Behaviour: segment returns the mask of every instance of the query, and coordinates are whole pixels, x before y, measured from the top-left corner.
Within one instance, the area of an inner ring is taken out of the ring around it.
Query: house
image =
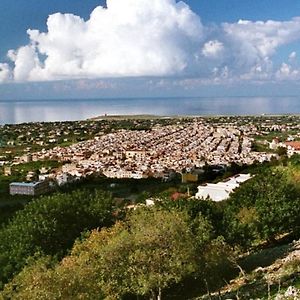
[[[70,183],[74,182],[76,180],[76,176],[74,176],[68,173],[62,173],[56,176],[56,181],[59,186],[60,186]]]
[[[36,179],[37,177],[37,176],[36,172],[32,171],[29,171],[26,176],[26,180],[28,181],[32,181]]]
[[[285,142],[285,146],[287,147],[288,153],[289,155],[298,154],[300,153],[300,141],[288,141],[290,142]]]
[[[28,153],[28,154],[23,155],[21,158],[22,161],[26,163],[28,163],[32,161],[32,154]]]
[[[146,155],[146,151],[142,150],[134,150],[136,151],[131,150],[129,151],[125,151],[125,155],[126,159],[135,160],[140,160],[144,159]]]

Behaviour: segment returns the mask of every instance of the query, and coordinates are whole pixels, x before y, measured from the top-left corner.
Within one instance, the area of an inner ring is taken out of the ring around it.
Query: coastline
[[[110,114],[98,116],[90,118],[87,118],[86,121],[96,121],[109,120],[113,121],[126,120],[149,120],[154,119],[152,120],[165,119],[175,119],[204,118],[208,118],[237,117],[245,118],[250,117],[248,118],[263,117],[295,117],[300,116],[300,113],[293,114],[291,113],[284,113],[280,114],[226,114],[217,114],[211,115],[213,114],[193,115],[159,115],[143,114],[139,115],[134,114],[114,115],[115,114],[109,115]],[[81,120],[76,120],[79,121]]]

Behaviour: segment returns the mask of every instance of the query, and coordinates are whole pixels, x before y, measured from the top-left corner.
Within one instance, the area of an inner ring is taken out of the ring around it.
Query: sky
[[[188,0],[184,1],[166,0],[26,0],[0,0],[0,100],[26,99],[128,97],[197,96],[286,96],[300,94],[300,0]]]

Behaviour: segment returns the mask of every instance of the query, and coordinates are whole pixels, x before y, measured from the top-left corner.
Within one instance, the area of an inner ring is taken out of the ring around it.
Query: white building
[[[252,175],[248,174],[240,174],[225,180],[227,181],[220,182],[216,184],[209,183],[205,185],[202,185],[198,187],[198,191],[195,196],[198,199],[205,199],[209,198],[217,202],[225,200],[229,198],[230,193],[234,191],[240,184],[250,179]]]
[[[29,183],[21,182],[14,182],[10,184],[10,195],[27,195],[36,196],[47,193],[50,189],[48,181],[42,181],[38,182],[33,182]]]

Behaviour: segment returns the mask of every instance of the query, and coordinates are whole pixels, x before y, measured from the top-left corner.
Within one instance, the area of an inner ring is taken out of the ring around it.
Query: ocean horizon
[[[280,96],[268,97],[245,97],[236,96],[232,97],[165,97],[121,98],[78,99],[57,99],[41,100],[37,99],[31,100],[0,100],[0,124],[14,124],[35,122],[69,121],[82,120],[107,115],[145,115],[168,116],[205,116],[228,115],[273,115],[300,114],[300,96],[278,97]]]

